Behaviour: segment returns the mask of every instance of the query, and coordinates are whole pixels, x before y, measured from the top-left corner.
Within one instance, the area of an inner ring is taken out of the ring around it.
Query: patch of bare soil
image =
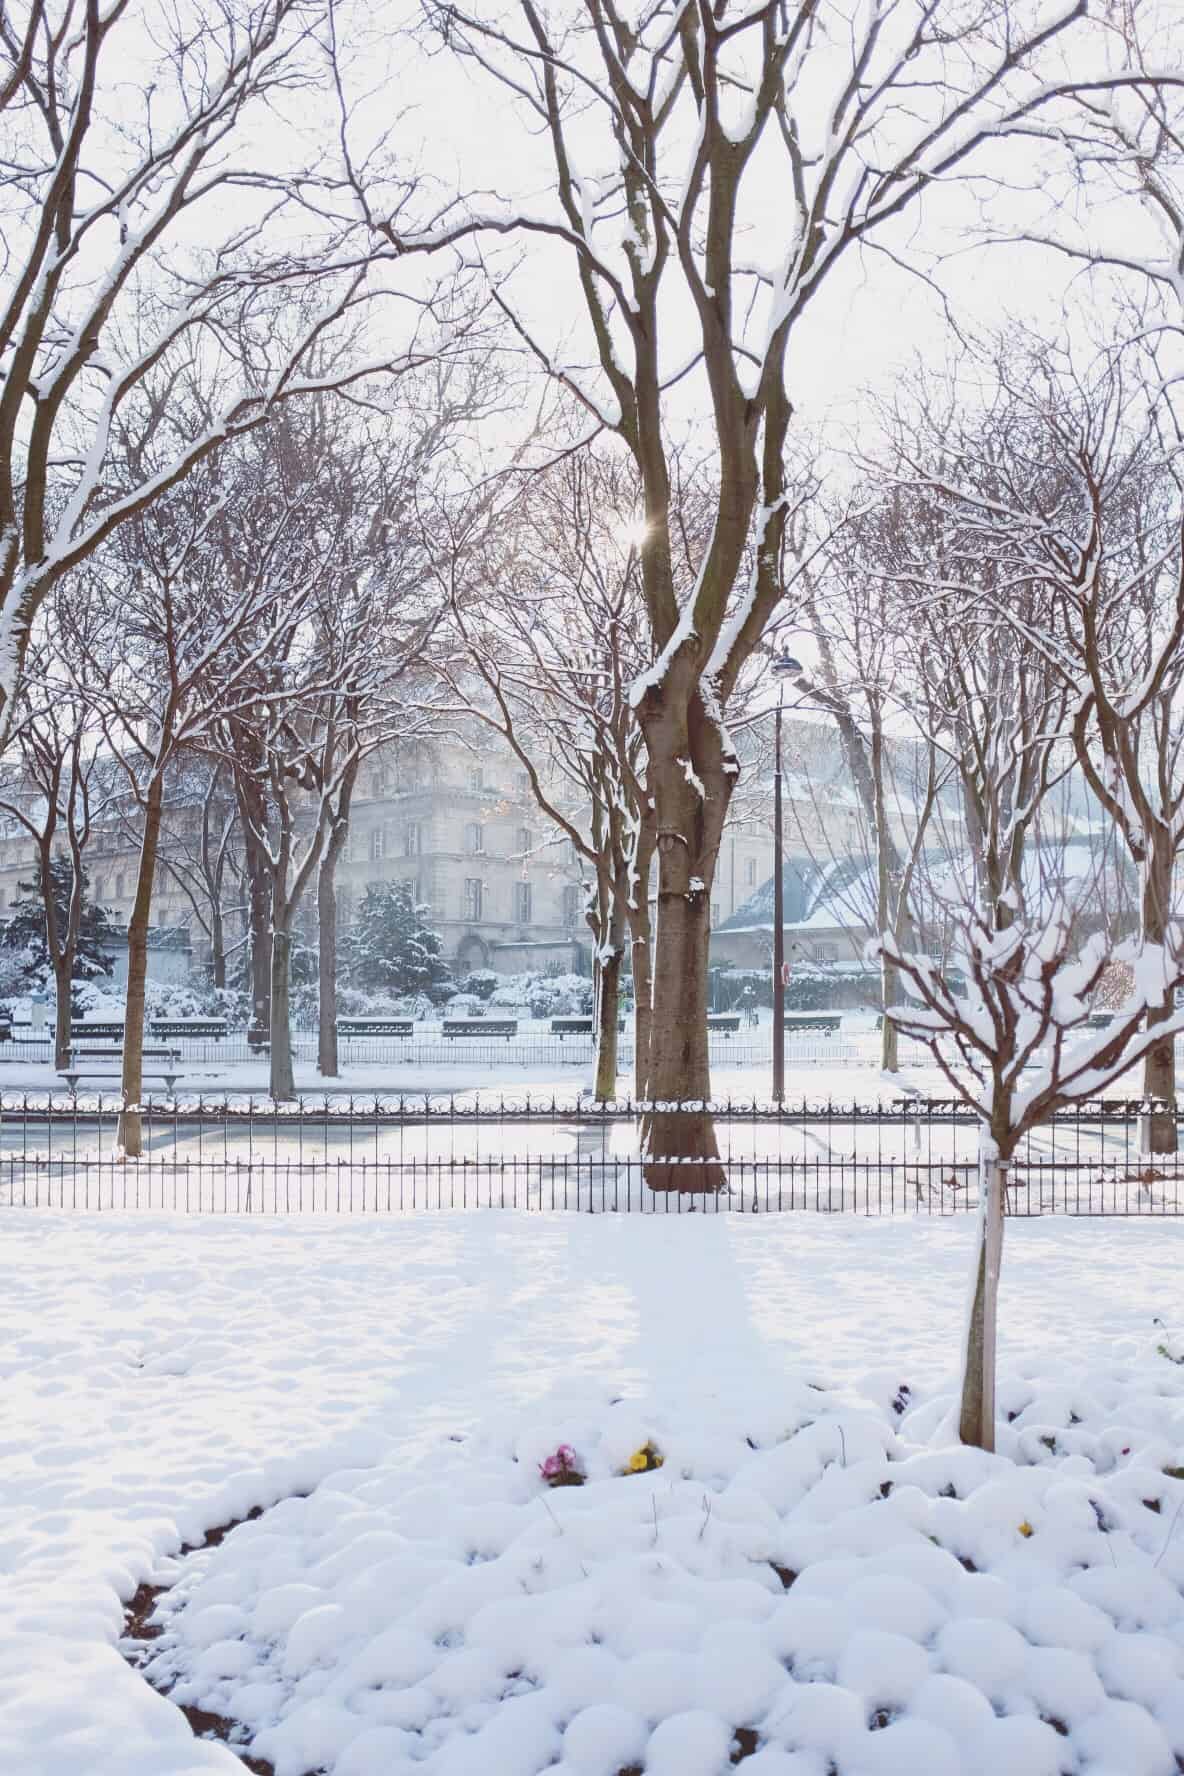
[[[124,1656],[134,1669],[140,1669],[148,1657],[151,1644],[161,1633],[161,1627],[151,1622],[158,1598],[170,1588],[166,1585],[154,1586],[144,1582],[125,1608]],[[239,1759],[245,1769],[255,1776],[275,1776],[274,1767],[264,1759],[249,1755],[234,1741],[239,1729],[234,1722],[193,1705],[174,1702],[186,1718],[195,1736],[220,1742]],[[219,1546],[227,1534],[242,1522],[253,1521],[262,1515],[262,1507],[256,1507],[243,1518],[214,1527],[200,1543],[184,1545],[180,1552],[185,1555]]]

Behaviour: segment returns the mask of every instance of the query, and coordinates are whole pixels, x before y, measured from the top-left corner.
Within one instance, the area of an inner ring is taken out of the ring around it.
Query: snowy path
[[[488,1431],[506,1438],[557,1397],[575,1414],[603,1412],[610,1396],[658,1403],[672,1424],[762,1423],[812,1382],[864,1411],[908,1380],[916,1402],[950,1387],[970,1224],[665,1217],[648,1222],[502,1213],[356,1224],[5,1213],[0,1358],[5,1403],[0,1488],[0,1770],[22,1776],[174,1776],[242,1768],[228,1751],[193,1741],[182,1718],[130,1671],[114,1649],[124,1600],[186,1539],[342,1470],[373,1469],[388,1491],[402,1471],[458,1457],[448,1438]],[[1115,1338],[1154,1339],[1153,1316],[1177,1320],[1184,1226],[1047,1222],[1008,1225],[1002,1325],[1004,1376],[1105,1370]],[[1184,1447],[1181,1389],[1156,1407],[1164,1446]],[[1152,1415],[1132,1397],[1128,1418],[1148,1424]]]

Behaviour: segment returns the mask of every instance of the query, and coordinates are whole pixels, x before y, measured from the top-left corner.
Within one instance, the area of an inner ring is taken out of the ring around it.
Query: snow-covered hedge
[[[572,974],[545,976],[534,973],[526,973],[502,978],[492,995],[492,1005],[513,1009],[539,1019],[555,1016],[586,1015],[591,1012],[593,1001],[593,984],[589,978]]]

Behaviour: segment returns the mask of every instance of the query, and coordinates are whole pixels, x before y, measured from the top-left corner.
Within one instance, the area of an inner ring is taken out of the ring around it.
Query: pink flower
[[[570,1445],[562,1444],[538,1466],[543,1479],[555,1479],[567,1474],[579,1472],[578,1459],[574,1450]]]

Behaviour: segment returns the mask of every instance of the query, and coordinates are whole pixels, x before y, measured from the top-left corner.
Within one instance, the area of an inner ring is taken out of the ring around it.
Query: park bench
[[[562,1041],[566,1035],[591,1035],[593,1031],[593,1017],[564,1016],[553,1018],[550,1023],[550,1031],[552,1035],[557,1035]],[[618,1032],[624,1032],[624,1019],[619,1019],[617,1025]]]
[[[338,1018],[336,1026],[338,1038],[371,1038],[384,1037],[411,1038],[414,1033],[414,1021],[409,1019],[361,1018]]]
[[[784,1030],[815,1031],[832,1034],[838,1034],[841,1028],[841,1013],[793,1013],[787,1012],[784,1016]]]
[[[739,1031],[741,1024],[740,1014],[709,1014],[707,1018],[707,1026],[709,1031],[721,1032],[728,1036]]]
[[[124,1023],[120,1021],[71,1022],[71,1041],[106,1041],[122,1043],[125,1034]]]
[[[161,1039],[174,1038],[209,1039],[221,1040],[227,1036],[227,1024],[225,1019],[205,1019],[195,1018],[174,1020],[160,1019],[149,1019],[149,1029],[152,1036]]]
[[[1089,1014],[1086,1020],[1086,1028],[1093,1030],[1098,1030],[1106,1028],[1114,1022],[1114,1012],[1096,1012]]]
[[[479,1037],[501,1037],[507,1040],[517,1035],[517,1020],[458,1019],[442,1021],[442,1036],[447,1039]]]
[[[123,1048],[93,1048],[73,1045],[69,1052],[69,1061],[66,1067],[59,1070],[60,1076],[66,1079],[72,1091],[76,1091],[78,1082],[81,1078],[108,1079],[121,1084]],[[145,1064],[142,1068],[142,1078],[163,1078],[167,1090],[172,1091],[180,1073],[174,1063],[180,1059],[179,1050],[167,1048],[145,1048],[142,1054],[144,1063],[161,1062],[165,1065]],[[97,1059],[118,1063],[116,1071],[84,1064]]]

